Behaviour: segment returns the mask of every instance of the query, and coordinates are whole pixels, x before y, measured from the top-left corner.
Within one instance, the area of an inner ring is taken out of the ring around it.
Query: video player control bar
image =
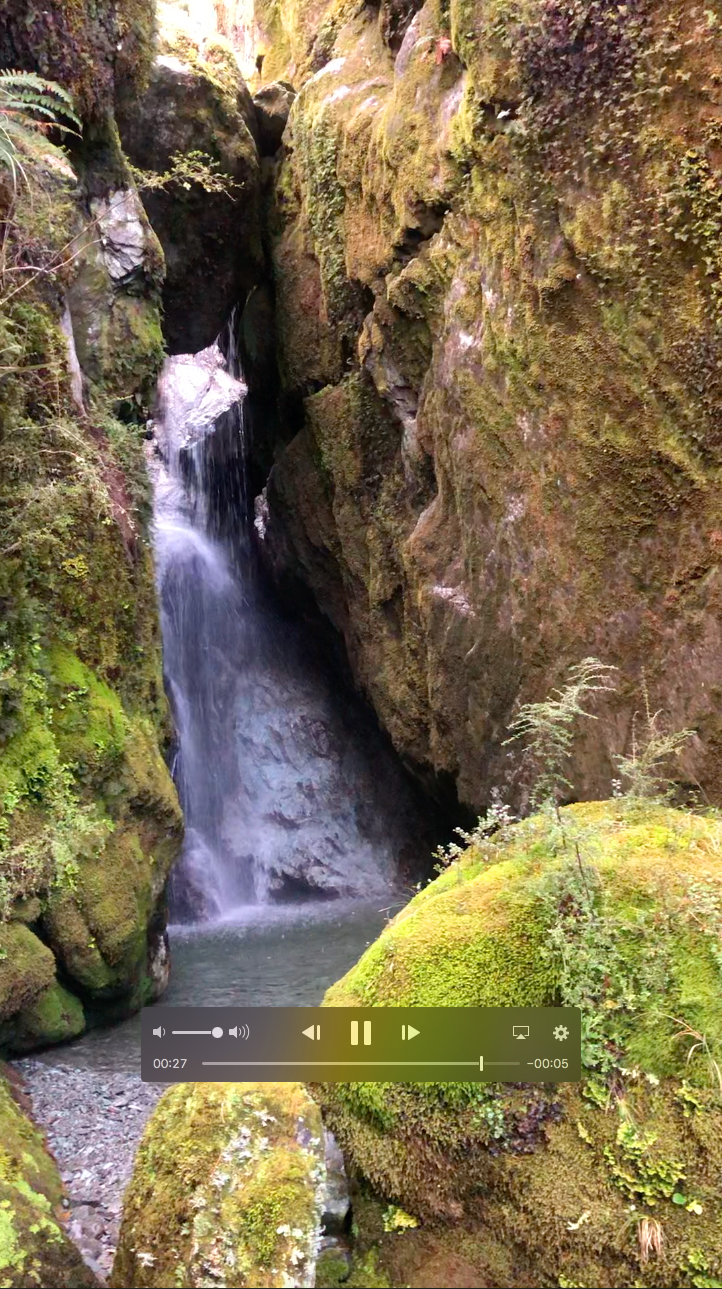
[[[578,1008],[408,1008],[170,1007],[158,1006],[143,1009],[141,1020],[141,1070],[143,1080],[156,1082],[205,1081],[470,1081],[574,1081],[581,1078],[581,1022]]]

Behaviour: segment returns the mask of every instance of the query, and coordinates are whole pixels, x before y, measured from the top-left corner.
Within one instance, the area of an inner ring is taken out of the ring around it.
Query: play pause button
[[[312,1040],[320,1040],[320,1025],[312,1025],[302,1031],[302,1035]]]
[[[419,1035],[420,1031],[412,1025],[402,1025],[402,1040],[410,1040]]]

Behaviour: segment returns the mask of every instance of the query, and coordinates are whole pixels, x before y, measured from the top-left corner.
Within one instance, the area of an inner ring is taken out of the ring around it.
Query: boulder
[[[423,1223],[421,1230],[376,1237],[376,1252],[394,1276],[388,1283],[418,1284],[420,1250],[440,1260],[438,1284],[546,1285],[559,1283],[608,1286],[694,1284],[700,1266],[713,1281],[722,1269],[719,1172],[722,1092],[716,1054],[722,1035],[719,937],[722,930],[722,827],[718,822],[662,808],[603,803],[565,808],[558,818],[541,815],[477,841],[402,911],[345,977],[326,994],[325,1005],[513,1006],[576,1005],[583,1009],[583,1078],[580,1084],[334,1084],[314,1091],[354,1173],[370,1183],[392,1224],[392,1204]],[[477,1279],[453,1280],[454,1258],[461,1254]]]
[[[253,102],[257,117],[259,149],[261,156],[273,156],[279,150],[290,111],[296,93],[291,83],[278,81],[265,86],[254,95]]]
[[[192,1288],[210,1283],[271,1289],[276,1286],[313,1286],[325,1196],[323,1130],[318,1108],[299,1084],[179,1084],[165,1093],[147,1125],[124,1202],[123,1220],[110,1284],[145,1289],[179,1283]]]
[[[173,166],[173,157],[201,153],[215,165],[218,175],[227,181],[227,191],[206,191],[200,183],[183,181],[170,184],[166,190],[150,187],[142,192],[144,206],[165,253],[166,275],[163,291],[164,335],[171,354],[202,350],[216,341],[232,310],[262,276],[263,258],[260,236],[260,170],[256,142],[257,120],[250,94],[240,73],[235,53],[220,38],[199,43],[197,33],[185,29],[167,25],[161,29],[160,46],[145,94],[118,118],[122,143],[132,162],[145,171],[162,176]],[[177,19],[179,11],[165,5],[162,16],[169,11]]]

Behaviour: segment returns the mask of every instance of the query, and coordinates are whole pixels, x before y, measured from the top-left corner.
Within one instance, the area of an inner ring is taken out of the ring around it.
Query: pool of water
[[[172,966],[170,986],[161,1000],[164,1005],[306,1006],[319,1004],[327,988],[351,967],[401,905],[381,909],[378,902],[371,904],[333,902],[276,906],[254,906],[238,911],[233,918],[212,924],[170,928]],[[90,1069],[136,1072],[140,1070],[140,1016],[135,1016],[110,1028],[93,1030],[72,1043],[48,1051],[40,1057],[48,1063]]]

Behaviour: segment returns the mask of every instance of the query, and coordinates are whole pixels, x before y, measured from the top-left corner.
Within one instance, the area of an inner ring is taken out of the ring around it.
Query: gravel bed
[[[67,1190],[68,1233],[78,1246],[85,1260],[102,1282],[109,1276],[118,1239],[124,1191],[131,1175],[134,1156],[146,1122],[165,1087],[143,1083],[138,1075],[126,1073],[117,1074],[48,1064],[28,1057],[14,1062],[32,1099],[33,1118],[44,1131]]]

